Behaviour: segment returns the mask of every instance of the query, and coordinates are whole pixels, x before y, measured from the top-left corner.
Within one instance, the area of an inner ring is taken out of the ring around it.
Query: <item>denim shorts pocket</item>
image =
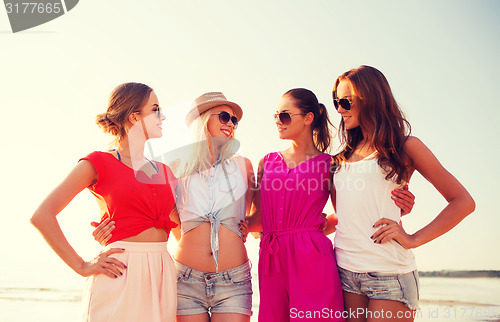
[[[415,271],[405,274],[400,275],[399,281],[403,286],[404,292],[410,294],[414,294],[414,295],[418,301],[419,297],[419,289],[420,289],[418,272],[416,269]]]
[[[251,276],[250,272],[244,271],[240,272],[238,272],[230,275],[229,277],[232,284],[237,285],[241,285],[245,284],[249,281],[251,280]]]
[[[420,286],[419,275],[417,270],[416,270],[412,272],[416,283],[417,289],[417,299],[421,298],[419,296]]]
[[[398,275],[397,274],[387,273],[372,272],[368,272],[367,275],[372,278],[378,280],[396,280],[398,279]]]
[[[186,270],[181,269],[177,269],[176,275],[177,277],[177,282],[184,281],[188,280],[189,278],[188,271]]]

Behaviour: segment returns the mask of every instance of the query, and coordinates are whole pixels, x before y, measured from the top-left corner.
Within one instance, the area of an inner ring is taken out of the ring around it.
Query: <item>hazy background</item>
[[[336,77],[347,70],[365,64],[378,68],[386,75],[397,99],[412,125],[413,134],[424,141],[449,171],[461,181],[477,201],[476,211],[448,234],[415,250],[419,270],[464,269],[500,269],[498,183],[500,99],[498,95],[500,14],[500,1],[385,1],[147,1],[85,0],[61,18],[27,31],[12,35],[6,13],[0,9],[0,103],[3,121],[0,127],[2,180],[0,211],[2,218],[0,269],[0,281],[21,280],[35,284],[72,283],[81,281],[50,249],[29,222],[29,218],[40,202],[65,176],[80,158],[94,150],[105,150],[110,139],[95,126],[95,115],[105,111],[108,95],[117,84],[130,81],[143,82],[154,88],[166,116],[163,138],[154,143],[154,150],[161,153],[190,142],[184,120],[190,101],[206,91],[221,91],[244,108],[244,116],[237,131],[242,153],[256,163],[266,153],[286,148],[288,143],[279,140],[272,116],[281,95],[290,88],[301,87],[311,89],[328,108],[334,125],[341,120],[332,106],[331,91]],[[72,245],[86,258],[92,257],[100,250],[91,237],[90,221],[98,219],[97,203],[88,191],[83,191],[58,217]],[[445,205],[445,201],[427,181],[416,173],[409,187],[417,197],[413,213],[403,220],[407,231],[414,232],[432,220]],[[256,271],[258,242],[249,237],[248,247]]]

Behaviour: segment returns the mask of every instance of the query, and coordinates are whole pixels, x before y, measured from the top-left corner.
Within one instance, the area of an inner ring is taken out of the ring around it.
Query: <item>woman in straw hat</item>
[[[194,130],[195,140],[191,157],[174,170],[178,178],[176,207],[178,211],[171,217],[180,224],[180,240],[174,257],[177,268],[178,296],[177,321],[249,321],[252,313],[252,292],[250,267],[244,242],[246,229],[244,221],[246,215],[250,210],[254,191],[253,170],[251,162],[247,159],[234,154],[238,146],[234,134],[243,113],[239,105],[226,99],[221,92],[210,92],[202,95],[196,99],[186,118],[186,123]],[[95,233],[99,242],[109,237],[110,224],[99,226]]]
[[[260,188],[256,193],[254,201],[255,206],[249,219],[249,231],[264,231],[259,254],[259,278],[260,296],[259,321],[265,322],[269,321],[278,322],[296,319],[340,321],[344,319],[344,311],[341,286],[332,243],[325,235],[334,231],[336,221],[333,214],[326,219],[322,212],[331,194],[330,179],[331,155],[327,154],[330,144],[330,123],[327,110],[323,104],[319,103],[314,93],[307,89],[296,88],[286,92],[281,98],[275,118],[280,138],[292,141],[291,147],[283,151],[268,154],[260,160],[257,181]],[[411,210],[413,201],[412,195],[403,193],[403,198],[394,198],[407,213]]]
[[[117,150],[105,152],[96,151],[79,160],[78,164],[63,181],[42,203],[31,218],[32,224],[40,231],[47,242],[59,256],[77,273],[88,278],[84,301],[84,321],[102,322],[119,321],[142,321],[155,322],[174,321],[176,309],[176,286],[175,265],[167,250],[166,244],[170,229],[177,225],[168,218],[175,204],[173,190],[177,182],[170,169],[164,164],[148,160],[143,153],[147,139],[161,137],[161,125],[165,118],[160,109],[158,99],[153,90],[145,84],[127,83],[117,87],[111,94],[107,111],[97,116],[97,123],[106,132],[114,136]],[[102,221],[111,219],[117,225],[113,236],[105,242],[106,249],[92,261],[85,261],[78,255],[65,238],[55,217],[84,188],[89,189],[99,203]]]

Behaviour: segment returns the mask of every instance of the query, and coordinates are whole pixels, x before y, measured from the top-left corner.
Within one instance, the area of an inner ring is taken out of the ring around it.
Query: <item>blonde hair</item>
[[[195,142],[192,147],[191,155],[187,161],[176,169],[176,175],[178,178],[190,176],[197,172],[201,172],[213,166],[211,156],[209,142],[212,138],[208,130],[208,122],[211,116],[210,110],[207,110],[194,120],[190,126],[193,132]],[[219,158],[220,162],[222,163],[230,159],[236,152],[239,146],[234,138],[234,133],[233,137],[229,138],[228,142],[224,143],[221,147]]]

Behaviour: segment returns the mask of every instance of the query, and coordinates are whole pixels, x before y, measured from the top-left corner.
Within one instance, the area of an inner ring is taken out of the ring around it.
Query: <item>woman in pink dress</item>
[[[263,233],[259,256],[259,280],[260,296],[259,321],[269,321],[278,322],[296,319],[306,319],[310,321],[343,321],[344,310],[341,287],[332,243],[325,234],[334,231],[335,219],[333,215],[327,217],[327,224],[322,212],[330,194],[330,170],[331,156],[324,152],[329,150],[331,136],[329,128],[330,123],[327,111],[324,105],[319,103],[315,95],[310,90],[298,88],[287,92],[282,96],[275,118],[280,138],[289,140],[293,143],[287,150],[268,154],[259,162],[258,183],[260,190],[255,195],[253,211],[249,219],[249,231],[259,231],[262,227]],[[404,208],[409,209],[404,199],[398,199]]]

